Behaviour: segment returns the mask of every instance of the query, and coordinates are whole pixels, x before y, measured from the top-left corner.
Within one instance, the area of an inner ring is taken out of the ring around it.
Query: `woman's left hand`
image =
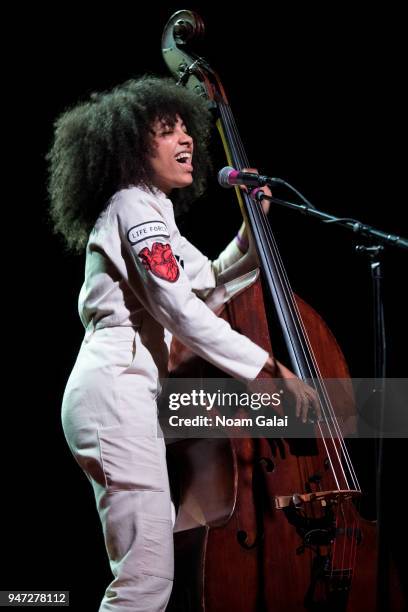
[[[238,240],[241,250],[243,245],[246,245],[247,251],[249,246],[249,240],[247,228],[244,221],[238,233]],[[265,214],[268,214],[270,206],[270,201],[265,198],[262,202],[262,207]],[[263,186],[262,191],[268,196],[272,196],[272,192],[268,186]],[[245,172],[249,172],[258,173],[258,170],[254,168],[243,168],[242,171]],[[248,188],[244,185],[240,185],[240,187],[243,191],[248,192]]]
[[[270,201],[266,199],[262,199],[262,207],[265,214],[268,214],[270,206]],[[268,186],[264,186],[260,189],[268,196],[272,196],[272,192]],[[244,168],[243,167],[242,172],[249,172],[259,174],[258,170],[254,168]],[[248,192],[248,188],[244,185],[240,185],[240,188],[244,191]]]

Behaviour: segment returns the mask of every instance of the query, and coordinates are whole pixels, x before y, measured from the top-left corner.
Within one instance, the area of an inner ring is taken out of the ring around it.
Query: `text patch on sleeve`
[[[169,233],[167,227],[163,221],[157,220],[152,220],[141,223],[130,228],[127,233],[127,237],[131,245],[133,246],[144,240],[160,237],[169,238]]]

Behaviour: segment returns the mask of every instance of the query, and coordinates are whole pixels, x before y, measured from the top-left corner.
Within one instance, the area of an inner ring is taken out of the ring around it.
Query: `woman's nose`
[[[179,132],[179,141],[182,143],[192,143],[192,137],[187,133],[184,130],[180,129]]]

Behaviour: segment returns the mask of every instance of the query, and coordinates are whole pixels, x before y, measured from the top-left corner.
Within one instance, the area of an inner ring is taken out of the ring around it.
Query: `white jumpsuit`
[[[242,380],[253,380],[262,368],[268,356],[264,350],[232,329],[227,322],[215,316],[195,293],[215,287],[217,275],[237,260],[242,254],[233,241],[215,262],[211,262],[180,234],[175,223],[172,202],[158,189],[154,194],[137,186],[119,191],[96,222],[87,244],[85,278],[79,299],[80,316],[85,328],[85,336],[64,394],[62,413],[63,428],[72,453],[92,483],[114,579],[106,590],[99,611],[156,612],[165,610],[171,591],[173,575],[173,520],[163,438],[157,436],[157,411],[158,379],[166,375],[170,339],[172,333],[192,350],[229,374]]]

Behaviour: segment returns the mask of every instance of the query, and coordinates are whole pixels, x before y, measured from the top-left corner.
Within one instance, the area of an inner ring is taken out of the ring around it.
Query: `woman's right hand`
[[[301,417],[303,422],[306,423],[310,411],[312,411],[314,416],[319,420],[322,418],[320,403],[317,392],[310,386],[303,381],[270,354],[258,378],[263,378],[262,373],[267,373],[272,378],[280,379],[285,389],[295,402],[295,413],[297,418]]]

